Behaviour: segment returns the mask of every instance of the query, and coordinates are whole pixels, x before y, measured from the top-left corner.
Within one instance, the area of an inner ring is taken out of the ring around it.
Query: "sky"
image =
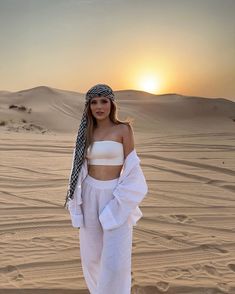
[[[0,0],[0,90],[18,91],[39,86],[45,86],[84,93],[95,84],[106,83],[115,91],[120,90],[141,90],[156,94],[176,93],[190,96],[235,98],[235,0]]]

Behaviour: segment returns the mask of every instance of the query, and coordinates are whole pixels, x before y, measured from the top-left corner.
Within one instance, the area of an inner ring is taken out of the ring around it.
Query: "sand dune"
[[[234,202],[235,188],[234,180],[235,170],[235,136],[234,127],[235,103],[225,99],[211,99],[192,97],[186,97],[174,94],[157,96],[137,91],[128,90],[116,92],[121,117],[131,116],[134,118],[135,144],[150,191],[141,206],[144,216],[134,230],[132,263],[133,267],[132,294],[156,294],[160,293],[177,294],[202,294],[235,293],[235,206]],[[27,293],[34,294],[59,294],[88,293],[82,273],[80,260],[78,231],[72,228],[68,213],[63,207],[64,200],[71,163],[72,150],[79,121],[83,110],[84,98],[82,94],[44,87],[39,87],[15,93],[0,92],[0,108],[1,120],[7,121],[6,125],[0,127],[1,144],[0,149],[0,282],[0,293],[9,294]],[[24,129],[22,119],[32,124],[40,126],[42,130]],[[26,111],[8,108],[12,104],[26,106]],[[31,113],[26,112],[31,108]]]
[[[210,129],[220,128],[222,124],[222,129],[233,130],[235,117],[235,103],[229,100],[220,98],[216,99],[203,98],[199,97],[188,97],[176,94],[162,95],[154,95],[140,91],[125,90],[115,92],[117,98],[119,118],[124,119],[129,117],[134,119],[134,130],[141,132],[145,132],[146,128],[149,132],[155,133],[167,127],[171,131],[183,131],[191,127],[193,131],[203,126],[210,127]],[[52,133],[50,134],[58,133],[63,134],[76,133],[84,107],[84,94],[74,92],[55,89],[41,86],[35,88],[17,92],[0,92],[0,109],[1,121],[5,121],[6,125],[1,127],[0,129],[5,130],[23,132]],[[8,109],[11,105],[27,107],[25,111],[20,111],[17,109]]]

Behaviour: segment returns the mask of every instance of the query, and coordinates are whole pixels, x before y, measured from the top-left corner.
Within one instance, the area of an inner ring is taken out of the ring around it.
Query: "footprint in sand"
[[[235,264],[231,264],[231,263],[227,265],[229,269],[233,271],[234,273],[235,271]]]
[[[155,283],[158,285],[156,286],[146,286],[142,287],[137,285],[133,286],[132,289],[131,293],[136,294],[144,294],[163,293],[167,291],[169,287],[169,284],[161,281],[162,282]]]
[[[200,264],[193,264],[192,266],[196,271],[200,271],[202,269],[202,265]]]
[[[202,245],[198,246],[204,250],[210,250],[215,252],[216,253],[221,253],[225,254],[223,253],[228,253],[228,251],[219,247],[218,245],[208,244],[200,244]]]
[[[183,223],[190,223],[194,222],[194,220],[185,215],[181,214],[177,215],[171,215],[169,216],[178,222]]]
[[[206,272],[206,273],[210,275],[210,276],[217,277],[221,276],[221,275],[216,269],[214,266],[206,265],[204,265],[203,268]]]
[[[21,274],[19,273],[16,278],[17,281],[21,280],[25,279],[24,278],[23,274]]]
[[[226,293],[233,293],[229,291],[231,290],[228,284],[223,282],[219,282],[216,284],[219,290],[221,290]]]
[[[15,235],[17,233],[13,232],[2,232],[4,233],[0,233],[0,237],[3,238],[1,237],[6,238],[11,237]]]
[[[169,283],[167,282],[161,281],[156,283],[157,289],[161,292],[166,292],[169,288]]]
[[[31,242],[35,242],[48,241],[54,241],[54,238],[52,237],[33,237],[31,240]]]
[[[13,284],[20,282],[23,280],[24,280],[24,278],[23,274],[21,274],[19,270],[16,266],[10,265],[6,266],[6,267],[2,269],[2,273],[7,277],[10,282],[13,282]]]
[[[176,278],[181,276],[181,270],[176,268],[172,268],[168,269],[164,272],[163,277],[165,278],[169,278],[173,279],[171,278]]]
[[[194,275],[192,273],[189,269],[179,268],[170,268],[164,272],[163,277],[166,279],[180,279],[178,278],[194,279]],[[198,269],[199,271],[199,268]]]
[[[193,279],[194,281],[194,276],[190,270],[188,269],[181,269],[181,274],[180,278]]]
[[[1,269],[2,273],[6,274],[9,273],[19,270],[18,269],[16,266],[11,265],[7,265],[7,266]]]

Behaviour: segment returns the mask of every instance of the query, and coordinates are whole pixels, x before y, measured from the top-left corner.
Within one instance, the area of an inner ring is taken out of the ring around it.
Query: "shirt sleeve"
[[[99,219],[101,223],[104,230],[109,230],[114,229],[122,225],[126,221],[133,210],[138,206],[145,196],[147,194],[148,190],[147,184],[142,170],[139,163],[132,168],[132,169],[116,187],[113,191],[113,197],[106,205],[99,215]]]
[[[83,216],[82,208],[81,205],[77,205],[77,202],[75,197],[74,199],[70,200],[68,206],[71,220],[73,228],[83,227],[84,223]]]

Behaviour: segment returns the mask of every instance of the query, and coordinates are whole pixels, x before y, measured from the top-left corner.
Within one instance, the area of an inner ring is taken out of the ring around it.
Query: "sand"
[[[134,230],[132,262],[132,294],[160,293],[181,294],[202,294],[235,293],[235,147],[235,103],[225,99],[210,99],[199,97],[187,97],[179,95],[153,95],[138,91],[120,91],[116,93],[119,106],[119,117],[123,119],[127,116],[134,118],[135,145],[150,190],[140,207],[144,215]],[[38,87],[18,92],[0,92],[0,111],[2,123],[0,127],[0,171],[1,175],[0,204],[0,293],[61,294],[88,293],[83,276],[80,261],[78,230],[72,227],[69,215],[63,206],[71,164],[72,150],[83,107],[83,94],[44,87]]]

